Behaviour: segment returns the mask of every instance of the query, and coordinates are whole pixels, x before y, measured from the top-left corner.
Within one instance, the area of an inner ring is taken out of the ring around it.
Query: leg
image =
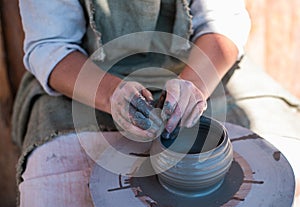
[[[20,206],[23,207],[51,206],[80,207],[92,207],[93,203],[90,195],[89,186],[88,188],[91,169],[93,165],[93,161],[89,159],[79,142],[76,134],[71,134],[67,135],[61,136],[45,144],[34,150],[27,160],[26,169],[22,176],[24,181],[19,185],[20,195]]]

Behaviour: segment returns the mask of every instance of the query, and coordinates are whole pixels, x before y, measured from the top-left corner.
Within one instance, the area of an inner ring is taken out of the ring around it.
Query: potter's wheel
[[[112,207],[116,206],[135,207],[155,206],[166,207],[178,207],[203,206],[207,207],[220,206],[247,206],[251,207],[256,206],[288,207],[292,206],[294,194],[295,186],[294,174],[290,165],[284,156],[274,147],[265,140],[247,129],[231,124],[225,124],[234,149],[234,161],[222,185],[218,190],[211,194],[203,197],[190,198],[176,195],[169,192],[162,187],[158,181],[156,175],[144,177],[132,177],[132,168],[128,169],[128,173],[113,173],[98,165],[94,167],[90,180],[90,188],[95,207]],[[147,157],[147,148],[150,146],[145,143],[144,146],[134,144],[130,145],[131,140],[127,140],[126,148],[122,152],[137,156]],[[140,170],[150,166],[149,159],[145,159],[139,164]],[[120,134],[116,133],[111,133],[107,136],[118,137],[124,142],[124,138],[120,138]],[[145,153],[140,152],[142,148]]]

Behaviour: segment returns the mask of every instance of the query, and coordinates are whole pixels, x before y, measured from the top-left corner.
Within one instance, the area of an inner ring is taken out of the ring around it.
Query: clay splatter
[[[150,157],[150,154],[148,153],[149,154],[145,153],[132,153],[134,152],[128,154],[131,155],[139,157]]]
[[[232,197],[233,200],[244,201],[246,199],[237,197]]]
[[[260,181],[250,180],[244,180],[243,183],[247,183],[256,184],[264,184],[264,181]]]
[[[246,136],[244,136],[237,138],[235,138],[231,139],[231,142],[239,141],[251,139],[262,139],[255,133],[251,134]]]
[[[281,152],[279,151],[275,151],[273,154],[273,156],[274,160],[279,161],[281,157]]]
[[[109,192],[117,191],[126,189],[131,188],[131,185],[125,185],[125,187],[122,183],[122,176],[120,173],[118,177],[119,187],[106,190]],[[128,183],[130,183],[127,178],[126,180],[125,178],[125,184]]]

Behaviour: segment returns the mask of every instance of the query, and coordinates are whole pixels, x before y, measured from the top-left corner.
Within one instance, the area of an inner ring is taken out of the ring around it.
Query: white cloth
[[[19,185],[20,195],[20,207],[77,207],[90,207],[94,206],[91,197],[89,187],[89,182],[92,166],[93,168],[94,163],[86,154],[79,142],[76,134],[69,134],[67,135],[61,136],[49,142],[34,150],[28,159],[25,172],[23,173],[22,177],[24,181]]]

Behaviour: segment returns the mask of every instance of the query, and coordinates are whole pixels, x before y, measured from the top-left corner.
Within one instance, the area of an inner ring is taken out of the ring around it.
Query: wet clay
[[[154,113],[155,109],[152,102],[148,101],[144,98],[141,96],[134,96],[131,101],[129,105],[129,116],[132,123],[136,126],[144,130],[145,130],[149,129],[152,125],[153,128],[159,128],[158,126],[162,124],[161,118],[158,114]]]
[[[200,119],[198,124],[191,128],[177,128],[178,131],[173,134],[176,137],[172,139],[165,139],[162,133],[161,139],[161,143],[167,148],[175,152],[184,153],[188,152],[188,154],[195,154],[205,152],[212,150],[221,144],[224,139],[225,133],[225,128],[219,123],[213,120],[203,116]]]
[[[164,139],[169,139],[173,140],[177,137],[179,133],[181,128],[180,128],[179,124],[180,125],[179,123],[176,127],[171,133],[169,132],[165,129],[164,130],[161,135],[161,138]]]
[[[141,112],[145,117],[149,118],[151,111],[154,107],[149,104],[151,103],[149,103],[141,96],[134,96],[131,101],[130,104],[136,108],[136,110]]]
[[[140,112],[138,111],[136,111],[133,109],[128,111],[130,111],[130,118],[132,123],[136,126],[144,130],[146,130],[150,128],[151,126],[151,121],[147,118]],[[132,108],[131,106],[130,108]]]

